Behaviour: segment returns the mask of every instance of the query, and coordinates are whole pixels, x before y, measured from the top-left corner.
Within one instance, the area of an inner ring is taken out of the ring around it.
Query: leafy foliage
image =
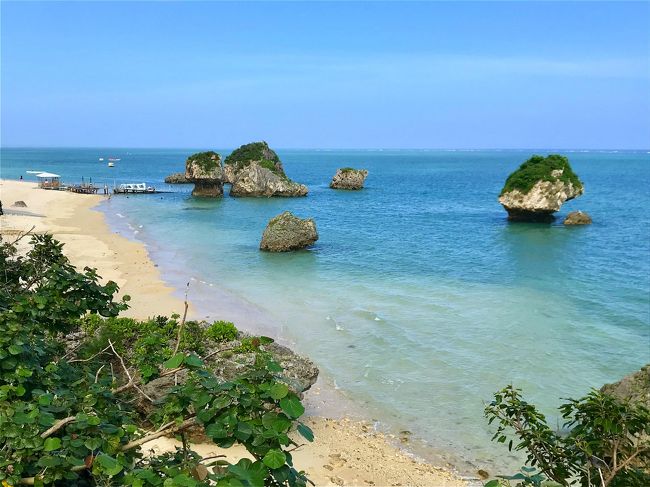
[[[196,153],[188,157],[187,163],[191,163],[195,164],[199,166],[203,172],[209,172],[220,166],[221,162],[221,156],[217,153],[213,151],[208,151],[204,152]]]
[[[525,194],[529,192],[539,180],[552,182],[560,180],[566,183],[571,183],[574,187],[579,188],[583,187],[582,183],[572,169],[567,158],[561,155],[552,154],[546,157],[538,155],[534,155],[509,176],[501,192],[501,195],[514,190],[518,190]],[[552,173],[556,170],[563,170],[562,175],[555,177]]]
[[[622,401],[614,397],[594,390],[580,400],[570,399],[559,408],[565,421],[563,433],[555,432],[549,427],[543,414],[533,405],[523,400],[519,389],[509,386],[494,394],[495,400],[486,406],[485,413],[491,425],[495,420],[498,427],[492,439],[500,443],[508,441],[506,430],[513,430],[517,439],[515,450],[525,450],[528,464],[520,473],[506,478],[500,483],[487,483],[492,487],[499,485],[508,485],[510,480],[520,481],[525,485],[541,485],[542,481],[549,479],[563,486],[578,484],[584,486],[639,486],[650,485],[650,430],[650,410],[643,405]],[[515,439],[509,439],[508,448],[512,450]],[[535,473],[535,466],[541,472]]]
[[[13,244],[0,244],[0,465],[0,482],[4,485],[128,485],[141,486],[274,485],[305,486],[306,476],[294,468],[288,446],[296,444],[287,436],[304,410],[298,397],[277,379],[282,369],[263,352],[256,353],[254,367],[227,383],[215,377],[198,354],[206,331],[197,322],[178,323],[178,316],[141,321],[117,317],[129,298],[116,302],[113,297],[118,288],[112,281],[103,286],[93,269],[78,273],[63,254],[61,244],[46,235],[32,238],[31,251],[21,257]],[[242,443],[254,458],[231,464],[221,459],[204,460],[190,448],[185,436],[188,428],[197,428],[223,448]],[[162,377],[183,372],[188,379],[172,389],[161,402],[152,401],[141,389],[146,378]],[[182,448],[162,455],[144,455],[140,445],[163,434],[176,434],[182,439]],[[63,337],[70,333],[90,336],[73,346]],[[306,425],[298,422],[298,432],[310,441],[314,436]],[[140,400],[150,403],[146,411],[132,407]],[[179,329],[183,330],[178,347],[174,343]],[[157,433],[145,433],[144,426]]]
[[[205,336],[217,342],[231,341],[237,338],[238,333],[237,329],[232,322],[222,321],[221,320],[213,323],[205,332]]]

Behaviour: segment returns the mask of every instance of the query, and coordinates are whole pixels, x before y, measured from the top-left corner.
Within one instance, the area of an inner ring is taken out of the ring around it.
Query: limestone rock
[[[337,170],[330,184],[330,188],[335,189],[357,190],[363,188],[365,180],[368,174],[368,170],[361,170],[350,168],[342,168]]]
[[[638,371],[632,373],[619,381],[612,384],[606,384],[601,388],[601,392],[608,394],[625,401],[643,404],[650,409],[650,364],[647,364]]]
[[[186,162],[185,178],[190,182],[196,184],[192,193],[193,196],[209,197],[218,197],[223,196],[223,169],[221,163],[221,158],[219,154],[213,151],[209,151],[191,155]]]
[[[224,161],[224,182],[232,184],[230,195],[239,197],[282,196],[286,197],[305,196],[308,191],[306,186],[291,181],[286,175],[281,161],[276,153],[270,148],[265,141],[243,145],[231,153]]]
[[[24,201],[20,200],[17,201],[16,200],[12,206],[15,207],[27,207],[27,205]]]
[[[557,212],[565,202],[583,194],[584,189],[582,184],[571,168],[567,158],[559,155],[551,155],[547,157],[533,156],[509,176],[499,198],[499,202],[503,205],[507,212],[510,220],[525,221],[544,221],[553,219],[553,213]]]
[[[261,250],[276,252],[283,252],[301,249],[311,245],[318,240],[318,234],[313,219],[301,219],[293,215],[291,212],[286,211],[270,220],[263,234],[260,246]]]
[[[587,213],[580,211],[569,212],[563,223],[565,225],[587,225],[592,223],[592,219]]]
[[[278,155],[271,149],[265,141],[246,144],[241,146],[225,158],[224,165],[224,182],[232,184],[234,183],[238,172],[253,162],[257,162],[260,166],[265,168],[277,175],[286,178],[283,167]]]
[[[191,182],[186,179],[185,173],[173,173],[164,178],[164,182],[168,184],[187,184]]]
[[[267,197],[276,196],[287,197],[306,196],[308,192],[308,188],[304,185],[296,183],[283,176],[277,174],[266,168],[261,166],[256,162],[252,162],[239,170],[236,175],[230,191],[230,196],[243,197]]]

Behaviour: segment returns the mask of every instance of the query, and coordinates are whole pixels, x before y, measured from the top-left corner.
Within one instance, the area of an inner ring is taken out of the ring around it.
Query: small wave
[[[380,317],[376,316],[375,315],[374,321],[383,321]]]
[[[342,326],[338,324],[336,324],[335,329],[338,331],[342,331],[346,329]]]
[[[116,213],[116,217],[117,216],[120,218],[125,218],[125,216],[120,213]]]

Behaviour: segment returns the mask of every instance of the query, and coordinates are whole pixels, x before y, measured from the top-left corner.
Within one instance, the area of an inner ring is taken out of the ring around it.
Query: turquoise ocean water
[[[408,429],[435,447],[448,450],[479,465],[502,464],[508,453],[502,445],[493,445],[481,410],[494,391],[511,382],[523,388],[527,397],[551,413],[562,397],[579,396],[650,362],[650,158],[649,152],[564,151],[587,188],[583,196],[564,205],[555,224],[510,224],[496,199],[506,176],[531,154],[554,151],[280,150],[288,176],[310,187],[308,198],[193,200],[187,187],[170,187],[174,193],[152,196],[114,197],[100,206],[115,230],[145,242],[165,279],[180,289],[190,280],[190,296],[203,316],[231,318],[242,327],[255,328],[282,338],[315,361],[328,379],[368,415],[396,429]],[[91,177],[98,182],[149,182],[161,187],[164,175],[182,170],[190,150],[99,149],[2,149],[1,177],[16,179],[30,169],[58,172],[69,182]],[[288,254],[264,254],[257,249],[267,220],[284,210],[315,219],[321,237],[312,250]],[[357,192],[332,191],[327,184],[338,166],[364,167],[370,171],[365,190]],[[577,208],[591,213],[595,223],[589,227],[563,228],[560,217]],[[113,170],[97,158],[119,157]]]

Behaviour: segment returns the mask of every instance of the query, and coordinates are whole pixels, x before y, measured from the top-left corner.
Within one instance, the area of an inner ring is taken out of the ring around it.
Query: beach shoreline
[[[130,308],[124,315],[142,319],[158,315],[168,315],[183,310],[183,291],[167,284],[144,244],[113,231],[103,211],[97,208],[107,197],[96,195],[80,195],[64,192],[39,190],[34,183],[4,180],[0,184],[5,213],[1,218],[3,236],[18,236],[21,232],[50,233],[64,244],[64,252],[78,268],[93,267],[104,280],[114,280],[120,287],[120,295],[131,295]],[[305,396],[310,414],[309,423],[316,433],[315,442],[296,451],[294,455],[298,467],[306,470],[309,477],[318,485],[427,485],[446,486],[467,485],[466,481],[456,474],[450,464],[441,467],[426,463],[393,444],[396,439],[376,431],[372,424],[347,418],[330,419],[318,415],[319,408],[331,401],[329,388],[317,383]],[[161,449],[173,448],[173,442],[166,440],[146,446]],[[21,200],[26,203],[27,208],[13,208],[12,203]],[[199,318],[190,298],[189,316]],[[196,445],[199,451],[216,449],[213,445]]]

